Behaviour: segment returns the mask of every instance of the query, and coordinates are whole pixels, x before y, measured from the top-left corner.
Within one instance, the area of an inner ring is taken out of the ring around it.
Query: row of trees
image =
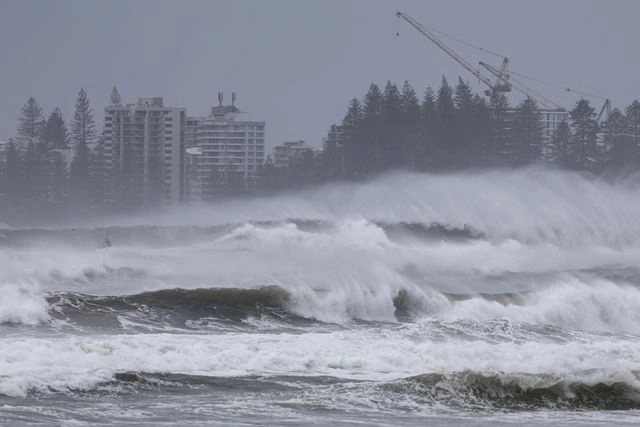
[[[569,120],[561,123],[551,136],[543,134],[542,115],[550,113],[540,109],[533,99],[525,99],[513,108],[502,93],[487,99],[474,93],[469,85],[461,79],[452,87],[444,77],[437,91],[427,88],[420,100],[410,84],[405,81],[401,89],[389,81],[383,89],[373,83],[361,99],[355,98],[350,101],[341,125],[333,125],[320,155],[307,152],[284,168],[275,168],[268,158],[256,177],[248,183],[238,175],[221,170],[214,172],[205,184],[210,190],[206,197],[213,199],[244,194],[262,194],[334,180],[358,180],[392,169],[406,169],[420,171],[441,171],[483,167],[517,167],[534,163],[546,162],[560,167],[601,173],[608,170],[637,169],[640,165],[640,103],[636,100],[622,112],[615,108],[603,123],[596,122],[594,109],[586,99],[580,99],[569,113]],[[3,171],[0,166],[0,212],[15,214],[45,212],[49,215],[70,212],[80,215],[121,206],[133,206],[140,197],[138,180],[132,170],[135,153],[123,153],[122,171],[110,171],[106,169],[103,143],[97,131],[92,109],[85,90],[80,90],[69,129],[60,110],[56,108],[46,117],[35,99],[30,97],[22,109],[18,127],[19,143],[13,140],[8,144]],[[111,105],[122,105],[118,89],[112,88]],[[155,182],[162,183],[162,169],[159,162]],[[70,153],[72,157],[69,172],[65,157]]]
[[[30,97],[22,108],[17,131],[18,140],[10,140],[6,147],[4,167],[0,176],[0,192],[2,196],[0,212],[12,216],[59,216],[74,210],[81,216],[94,209],[98,210],[104,204],[105,174],[103,148],[97,131],[92,108],[86,92],[82,88],[77,97],[74,115],[68,129],[60,108],[55,108],[47,117],[34,97]],[[67,168],[68,158],[71,155],[70,168]],[[119,95],[114,87],[114,94],[119,100]]]
[[[502,93],[487,99],[473,93],[469,84],[460,79],[453,88],[444,77],[437,91],[427,88],[421,100],[410,84],[405,81],[401,89],[389,81],[382,90],[372,83],[362,99],[355,98],[351,100],[341,124],[332,126],[321,156],[301,158],[288,168],[277,168],[265,165],[263,185],[273,190],[329,180],[359,179],[388,170],[401,168],[422,171],[456,170],[474,167],[515,167],[544,162],[560,167],[597,173],[633,169],[640,167],[640,103],[636,100],[622,112],[615,108],[604,123],[597,123],[594,109],[586,99],[580,99],[569,113],[569,120],[561,122],[551,135],[544,135],[542,120],[547,111],[542,111],[533,99],[527,98],[513,108]]]

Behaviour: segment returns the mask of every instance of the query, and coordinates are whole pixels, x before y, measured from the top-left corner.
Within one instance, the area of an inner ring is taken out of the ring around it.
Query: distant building
[[[341,149],[343,145],[344,141],[344,136],[343,127],[340,125],[333,124],[327,132],[327,136],[323,138],[323,149]]]
[[[286,141],[279,145],[273,146],[272,157],[272,162],[275,167],[288,167],[294,160],[303,158],[305,155],[309,155],[313,156],[317,150],[312,146],[302,140],[297,141]]]
[[[201,200],[202,190],[202,181],[198,177],[199,167],[202,157],[202,150],[198,147],[188,147],[186,150],[186,200],[191,201],[196,201]]]
[[[570,117],[570,113],[562,109],[540,109],[540,126],[542,143],[543,157],[544,158],[544,154],[552,139],[555,131],[562,121],[567,122],[567,124],[571,125]],[[514,108],[506,110],[506,121],[510,122],[509,127],[510,129],[512,125],[511,123],[515,120],[518,110]]]
[[[209,199],[222,188],[231,185],[247,186],[253,181],[264,159],[265,131],[265,122],[252,121],[248,113],[240,111],[235,105],[235,93],[231,105],[222,105],[222,93],[218,96],[219,105],[212,108],[210,116],[198,117],[187,117],[186,122],[187,145],[190,149],[187,154],[189,169],[188,178],[189,200]]]
[[[6,153],[9,142],[8,140],[6,141],[0,140],[0,164],[4,164],[4,163],[6,160]]]
[[[184,108],[163,106],[163,97],[139,97],[137,103],[124,106],[109,106],[105,108],[104,135],[105,165],[112,184],[110,197],[115,204],[124,207],[171,205],[177,204],[184,200],[185,190],[185,126],[186,112]]]
[[[553,136],[555,131],[558,127],[561,122],[565,122],[570,123],[570,112],[563,110],[540,110],[541,116],[542,132],[543,146],[547,146],[551,140]]]
[[[6,158],[7,146],[10,141],[4,141],[0,140],[0,201],[2,201],[4,197],[5,189],[4,180],[4,176],[6,168]]]

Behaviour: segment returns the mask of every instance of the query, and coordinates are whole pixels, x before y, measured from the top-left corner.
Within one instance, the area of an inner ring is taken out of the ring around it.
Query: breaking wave
[[[467,409],[489,409],[528,410],[545,408],[549,409],[590,410],[619,410],[640,409],[640,383],[635,375],[614,375],[608,377],[599,373],[588,372],[571,375],[546,375],[499,373],[455,372],[419,375],[386,385],[386,389],[402,393],[414,394],[429,402]]]
[[[13,285],[0,286],[0,324],[16,324],[37,325],[49,321],[50,317],[48,313],[48,304],[43,294],[36,289],[29,287],[24,287]]]
[[[45,294],[24,288],[5,287],[0,299],[0,323],[38,324],[57,320],[80,327],[116,330],[134,326],[148,332],[173,329],[204,330],[213,326],[249,326],[250,319],[273,318],[285,325],[307,325],[311,322],[316,321],[348,325],[355,321],[377,321],[434,327],[434,322],[444,322],[450,325],[460,321],[482,323],[501,319],[516,324],[550,326],[572,330],[640,335],[640,289],[629,285],[621,285],[602,279],[583,281],[571,276],[566,277],[542,290],[491,294],[455,294],[420,288],[402,289],[394,292],[392,288],[385,288],[378,292],[365,288],[354,287],[341,290],[316,290],[303,286],[293,287],[273,285],[254,288],[231,288],[166,289],[129,295],[111,296],[98,296],[69,292],[51,292]]]
[[[640,409],[640,386],[637,373],[608,375],[597,372],[585,372],[568,375],[556,375],[517,373],[485,373],[470,371],[425,374],[388,382],[352,382],[348,384],[350,394],[368,395],[375,405],[376,395],[379,404],[389,399],[388,393],[398,394],[420,406],[436,406],[467,410],[537,410],[541,409],[564,410],[621,410]],[[123,393],[131,393],[137,390],[162,387],[165,392],[192,387],[226,390],[238,390],[259,392],[263,390],[299,393],[299,384],[304,383],[307,390],[321,389],[329,385],[333,390],[341,388],[346,381],[331,377],[302,377],[272,376],[214,377],[199,375],[171,374],[140,372],[120,372],[113,375],[111,379],[95,385],[93,390]],[[82,390],[48,390],[56,392],[82,392]],[[380,398],[378,390],[387,394],[386,398]],[[322,394],[322,390],[317,390],[316,394]]]
[[[347,218],[362,217],[373,223],[396,224],[439,224],[461,230],[467,226],[492,240],[514,239],[527,244],[546,242],[566,246],[593,244],[615,246],[634,245],[640,236],[640,176],[632,176],[623,181],[610,182],[577,173],[536,168],[530,169],[479,171],[442,175],[407,173],[391,173],[366,183],[330,184],[314,190],[268,198],[222,202],[212,206],[193,207],[174,212],[147,214],[138,218],[126,217],[109,221],[114,225],[126,226],[152,224],[168,226],[192,225],[231,224],[253,221],[284,221],[290,218],[333,223]]]

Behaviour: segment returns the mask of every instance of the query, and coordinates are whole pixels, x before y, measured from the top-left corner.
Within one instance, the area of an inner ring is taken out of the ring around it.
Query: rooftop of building
[[[274,150],[314,150],[317,148],[302,140],[295,141],[285,141],[281,144],[274,146]]]
[[[252,124],[263,125],[263,127],[265,122],[257,122],[252,120],[250,114],[242,111],[233,105],[221,105],[212,107],[210,115],[202,117],[188,116],[186,120],[192,122],[197,121],[198,125],[205,121],[242,123],[251,122]]]
[[[184,107],[169,107],[164,105],[163,97],[138,97],[136,103],[131,103],[123,105],[108,105],[104,110],[113,110],[118,109],[122,110],[139,109],[180,109],[184,110]]]

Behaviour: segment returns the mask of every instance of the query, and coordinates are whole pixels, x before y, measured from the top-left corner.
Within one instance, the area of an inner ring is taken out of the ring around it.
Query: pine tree
[[[456,113],[453,100],[453,89],[449,86],[445,77],[443,76],[436,100],[435,117],[435,126],[434,155],[438,168],[448,168],[452,166],[453,160],[455,142],[454,142],[456,130]]]
[[[75,111],[71,126],[72,141],[77,145],[82,143],[86,145],[91,144],[94,140],[96,136],[95,122],[93,115],[93,111],[91,107],[85,91],[81,88],[76,103]]]
[[[512,130],[512,143],[513,155],[512,164],[519,165],[536,162],[542,159],[542,135],[541,114],[536,102],[528,96],[516,109]]]
[[[604,133],[604,139],[603,154],[604,160],[608,167],[619,170],[628,167],[634,163],[635,157],[635,146],[632,138],[627,132],[628,127],[627,118],[615,107],[603,125]]]
[[[434,148],[436,116],[436,94],[430,86],[426,88],[421,106],[420,147],[419,145],[417,164],[419,169],[425,170],[433,168],[434,158]]]
[[[37,138],[41,136],[41,129],[43,118],[43,113],[41,108],[37,101],[32,97],[30,97],[22,108],[21,113],[21,117],[19,118],[18,133],[19,136],[27,138],[30,140],[35,142]]]
[[[626,107],[625,111],[627,127],[626,133],[630,136],[632,142],[635,149],[635,155],[634,155],[636,162],[640,164],[640,102],[634,100],[630,105]]]
[[[38,148],[38,143],[34,141],[29,141],[27,147],[23,154],[21,165],[21,181],[23,185],[23,195],[26,199],[25,202],[29,210],[39,210],[43,208],[42,204],[48,198],[44,192],[46,177],[46,170],[43,163],[41,154]]]
[[[71,138],[74,144],[74,150],[71,168],[70,182],[73,202],[77,205],[85,204],[88,200],[89,180],[89,146],[95,138],[96,134],[93,112],[85,91],[81,89],[77,99],[74,117],[71,126]]]
[[[111,93],[110,100],[110,104],[113,106],[121,106],[121,98],[119,93],[116,87],[114,86]]]
[[[453,167],[466,167],[473,163],[473,157],[477,154],[476,149],[476,142],[474,124],[476,111],[475,110],[473,93],[470,86],[459,77],[457,85],[454,92],[455,119],[456,125],[451,148]]]
[[[358,149],[358,161],[360,165],[356,167],[357,175],[363,176],[375,170],[376,166],[380,164],[381,148],[381,122],[380,124],[381,112],[382,94],[379,88],[376,84],[372,83],[362,102],[362,130],[360,143]]]
[[[351,100],[341,126],[343,134],[344,144],[342,151],[342,162],[343,176],[351,178],[355,178],[364,172],[364,160],[367,154],[364,151],[366,147],[363,142],[362,127],[362,114],[360,101],[355,98]]]
[[[376,169],[381,170],[398,167],[402,164],[403,154],[403,144],[405,136],[401,130],[402,120],[401,113],[401,96],[397,86],[388,80],[383,92],[380,113],[381,111],[381,127],[380,132],[382,137]]]
[[[578,169],[596,170],[600,159],[600,153],[598,152],[597,141],[598,124],[594,118],[594,108],[590,106],[589,101],[583,98],[578,101],[575,107],[570,113],[570,117],[572,121],[572,133],[570,151],[571,166]]]
[[[401,94],[401,126],[404,131],[403,158],[403,164],[413,169],[417,168],[418,160],[421,155],[420,150],[421,144],[421,108],[415,91],[409,83],[405,80]]]
[[[63,149],[67,148],[69,140],[69,136],[61,110],[56,107],[51,113],[45,123],[43,135],[45,143],[47,149]]]

